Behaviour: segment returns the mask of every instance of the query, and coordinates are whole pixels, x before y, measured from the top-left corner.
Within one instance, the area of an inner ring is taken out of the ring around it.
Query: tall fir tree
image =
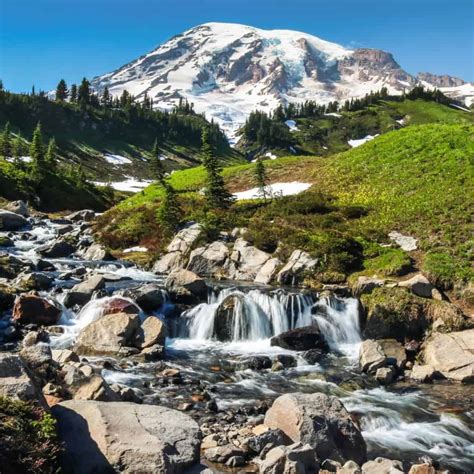
[[[162,163],[160,159],[160,150],[158,144],[158,140],[156,139],[151,153],[152,155],[150,162],[151,169],[152,171],[153,179],[157,181],[162,182],[164,178],[164,171]]]
[[[1,149],[0,152],[2,156],[6,159],[6,158],[10,158],[12,155],[12,138],[11,133],[10,126],[9,122],[7,122],[1,135],[0,140],[0,145]]]
[[[166,232],[172,234],[177,230],[181,220],[182,212],[176,192],[172,186],[167,180],[163,179],[161,183],[164,190],[164,195],[158,211],[158,220],[159,222]]]
[[[70,93],[70,102],[75,103],[77,102],[77,96],[78,92],[77,90],[77,86],[76,84],[72,84],[71,86]]]
[[[225,209],[231,204],[233,199],[231,194],[227,190],[221,172],[222,171],[217,158],[214,153],[213,149],[209,140],[209,136],[207,128],[204,128],[202,134],[202,140],[201,155],[203,164],[207,174],[206,181],[205,195],[210,206],[221,209]]]
[[[267,186],[267,176],[265,166],[263,160],[257,160],[254,171],[255,173],[255,181],[257,185],[258,189],[258,194],[265,202],[270,195]]]
[[[107,86],[105,86],[101,97],[101,105],[105,107],[109,107],[111,103],[111,96],[109,92],[109,90]]]
[[[33,134],[32,140],[30,146],[31,168],[32,175],[34,179],[39,179],[42,177],[44,170],[44,148],[42,136],[41,126],[40,122],[38,122]]]
[[[52,171],[54,171],[56,167],[57,146],[54,137],[49,140],[49,141],[45,157],[45,162],[48,168]]]
[[[84,77],[78,89],[78,96],[77,100],[80,105],[85,106],[83,105],[88,105],[90,102],[90,98],[91,94],[90,85],[89,81]]]
[[[19,132],[17,136],[14,139],[12,143],[12,156],[14,160],[14,163],[18,166],[20,163],[20,157],[23,156],[23,141],[20,132]]]
[[[67,100],[69,91],[68,90],[67,85],[64,79],[61,79],[58,84],[56,90],[56,100],[59,101],[63,101]]]

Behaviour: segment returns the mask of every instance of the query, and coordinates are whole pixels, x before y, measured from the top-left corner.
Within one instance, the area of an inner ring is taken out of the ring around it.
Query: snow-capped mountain
[[[321,103],[361,96],[385,86],[392,93],[400,93],[418,83],[441,88],[458,99],[474,98],[474,86],[459,79],[449,77],[424,74],[417,78],[407,73],[399,66],[390,53],[375,49],[347,49],[337,44],[328,42],[308,34],[289,30],[265,30],[236,24],[208,23],[196,27],[172,38],[151,52],[111,73],[95,78],[91,84],[98,92],[107,85],[112,94],[117,95],[126,90],[140,99],[146,94],[154,100],[155,106],[165,109],[175,106],[181,97],[194,103],[196,111],[216,120],[232,139],[250,112],[257,109],[269,111],[281,103],[315,100]]]

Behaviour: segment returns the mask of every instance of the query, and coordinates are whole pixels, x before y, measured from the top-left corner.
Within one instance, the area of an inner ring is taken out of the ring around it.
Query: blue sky
[[[16,91],[30,90],[33,83],[39,89],[49,90],[54,87],[60,78],[65,78],[68,83],[79,81],[82,76],[91,77],[108,72],[147,52],[170,37],[198,24],[211,21],[236,22],[264,28],[301,30],[346,46],[379,48],[392,52],[399,63],[410,73],[425,71],[440,74],[446,73],[474,81],[474,73],[473,0],[198,0],[0,0],[0,77],[8,89]]]

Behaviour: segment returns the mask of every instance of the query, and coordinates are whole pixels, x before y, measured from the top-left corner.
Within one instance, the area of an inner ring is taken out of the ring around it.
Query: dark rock
[[[318,349],[311,349],[307,351],[305,351],[302,355],[303,359],[304,359],[309,363],[307,364],[313,365],[320,361],[323,356],[324,356],[324,352],[322,350]]]
[[[6,210],[0,209],[0,231],[15,231],[20,229],[28,224],[28,221],[22,215],[12,212]]]
[[[282,333],[279,335],[271,338],[271,346],[278,346],[286,349],[300,351],[307,351],[311,349],[319,349],[324,351],[328,351],[328,346],[322,334],[317,326],[306,326],[308,327],[299,328]]]
[[[47,244],[38,248],[37,252],[44,257],[53,259],[62,258],[66,258],[70,256],[75,250],[74,246],[67,242],[63,240],[58,240],[50,244]]]
[[[13,310],[13,320],[21,324],[29,324],[31,323],[41,325],[54,325],[58,323],[61,315],[61,309],[45,299],[32,292],[32,293],[23,294],[16,298]]]
[[[237,366],[239,370],[244,370],[249,369],[259,371],[259,370],[270,369],[272,365],[272,362],[270,358],[266,356],[252,356],[246,359],[239,362]]]
[[[280,429],[269,429],[263,433],[252,437],[248,441],[248,445],[251,450],[257,454],[259,454],[264,448],[268,446],[271,448],[282,445],[288,445],[292,444],[292,440]]]
[[[138,306],[145,312],[149,312],[157,310],[162,306],[164,299],[162,290],[158,286],[154,284],[147,284],[135,288],[129,289],[123,292],[123,296],[127,297],[135,301]]]

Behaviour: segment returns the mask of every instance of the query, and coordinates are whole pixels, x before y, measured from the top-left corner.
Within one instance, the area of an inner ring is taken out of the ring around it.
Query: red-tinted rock
[[[103,307],[103,315],[119,313],[124,313],[128,314],[137,315],[140,313],[140,308],[132,302],[124,298],[115,297],[117,298],[111,298]]]
[[[61,309],[33,292],[29,293],[23,294],[16,298],[13,310],[13,319],[21,324],[55,325],[58,323],[61,315]]]

